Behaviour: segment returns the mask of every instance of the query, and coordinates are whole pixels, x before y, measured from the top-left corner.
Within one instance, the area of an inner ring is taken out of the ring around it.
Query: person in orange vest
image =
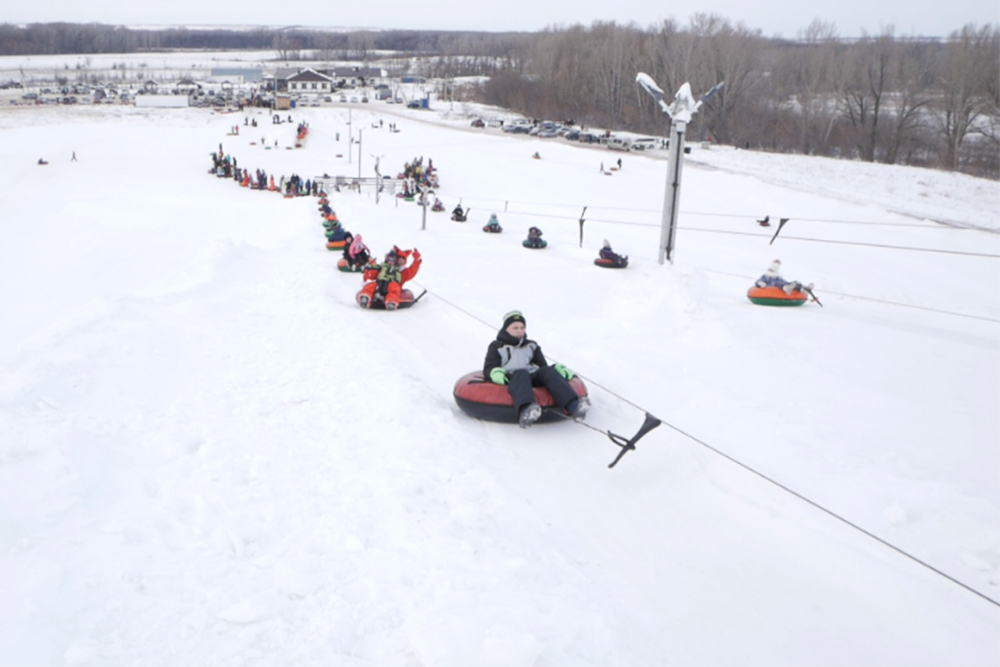
[[[370,269],[366,269],[363,274],[363,279],[367,281],[358,296],[358,303],[364,308],[370,308],[377,298],[383,298],[385,305],[385,309],[390,311],[398,308],[402,285],[413,278],[417,273],[422,263],[422,259],[418,250],[404,251],[395,246],[387,255],[384,262]],[[414,261],[407,268],[406,263],[411,254]]]

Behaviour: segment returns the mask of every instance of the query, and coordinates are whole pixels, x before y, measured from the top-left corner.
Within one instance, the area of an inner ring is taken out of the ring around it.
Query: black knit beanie
[[[515,310],[505,314],[502,329],[506,330],[509,325],[514,322],[521,322],[527,324],[525,319],[520,311]]]

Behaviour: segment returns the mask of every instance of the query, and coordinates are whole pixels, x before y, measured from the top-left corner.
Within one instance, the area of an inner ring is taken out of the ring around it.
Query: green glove
[[[498,367],[493,369],[490,373],[490,378],[493,383],[501,385],[505,385],[508,384],[508,379],[506,371],[502,367]]]
[[[562,364],[555,364],[554,368],[560,376],[567,380],[571,380],[575,374],[568,368]]]

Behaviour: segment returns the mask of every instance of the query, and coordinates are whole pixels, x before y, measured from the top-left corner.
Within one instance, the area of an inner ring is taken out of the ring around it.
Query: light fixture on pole
[[[639,72],[636,81],[656,102],[663,112],[671,118],[671,123],[667,181],[665,191],[658,262],[663,265],[665,259],[672,263],[678,211],[686,129],[692,118],[705,101],[724,87],[725,82],[720,82],[697,101],[693,97],[689,83],[684,83],[676,93],[672,104],[668,104],[664,99],[664,92],[649,75]]]

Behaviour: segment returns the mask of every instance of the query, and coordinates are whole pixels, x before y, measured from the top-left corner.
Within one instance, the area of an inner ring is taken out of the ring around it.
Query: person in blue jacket
[[[577,420],[583,419],[591,404],[586,396],[578,396],[568,382],[574,377],[574,372],[561,364],[549,366],[537,342],[526,338],[526,322],[521,312],[514,310],[505,315],[502,328],[489,346],[484,362],[483,376],[496,384],[506,385],[518,415],[519,425],[523,428],[528,428],[542,416],[542,408],[534,399],[533,387],[542,386],[548,390],[556,404]]]
[[[756,286],[761,288],[770,287],[775,287],[783,290],[786,294],[790,294],[794,291],[804,289],[808,291],[813,289],[813,283],[805,286],[801,283],[797,281],[788,281],[780,276],[781,261],[777,259],[771,263],[766,271],[755,283]]]

